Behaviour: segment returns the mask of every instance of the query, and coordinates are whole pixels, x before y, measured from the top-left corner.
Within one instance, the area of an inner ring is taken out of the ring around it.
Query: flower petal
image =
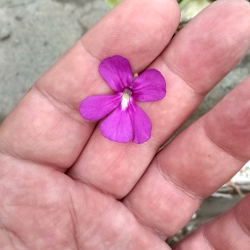
[[[91,96],[83,100],[79,108],[80,113],[83,118],[92,121],[96,121],[101,119],[120,105],[122,96],[121,94],[116,94],[114,95],[105,95]]]
[[[129,111],[131,120],[134,133],[133,143],[134,142],[139,144],[145,142],[150,139],[151,135],[152,125],[150,120],[146,113],[132,101],[130,102]]]
[[[111,88],[117,92],[121,92],[132,83],[132,72],[130,64],[128,60],[127,59],[117,55],[117,56],[108,57],[101,62],[99,66],[99,72],[102,77]]]
[[[132,85],[133,94],[133,98],[136,100],[144,102],[145,101],[154,101],[162,99],[165,96],[166,92],[166,82],[164,78],[160,72],[158,70],[154,69],[148,69],[138,76],[134,81]]]
[[[132,139],[133,135],[132,126],[129,113],[126,111],[121,110],[121,107],[119,107],[113,111],[101,124],[100,129],[103,136],[115,142],[128,142]]]

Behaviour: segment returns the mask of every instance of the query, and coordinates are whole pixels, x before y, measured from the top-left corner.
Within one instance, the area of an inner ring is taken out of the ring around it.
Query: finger
[[[250,245],[250,222],[249,218],[250,214],[250,195],[247,195],[241,202],[225,213],[219,217],[210,222],[206,223],[197,230],[175,246],[173,249],[176,250],[192,249],[207,250],[219,249],[236,250],[248,250]]]
[[[190,23],[172,40],[170,44],[163,53],[150,67],[156,68],[162,72],[167,82],[167,95],[163,100],[152,103],[144,103],[140,105],[146,112],[149,116],[153,124],[152,137],[148,142],[139,145],[131,143],[125,144],[120,144],[111,142],[101,136],[99,128],[94,132],[84,151],[72,169],[70,170],[69,175],[74,178],[89,183],[94,186],[119,198],[124,197],[132,188],[139,179],[151,161],[158,149],[187,118],[198,106],[207,92],[226,74],[232,69],[243,56],[250,46],[250,9],[248,4],[244,1],[218,1],[208,8]]]
[[[249,126],[250,120],[250,77],[249,77],[224,98],[219,104],[208,113],[182,132],[165,148],[158,154],[145,174],[133,190],[124,201],[127,206],[132,210],[143,223],[166,236],[172,235],[178,231],[185,225],[195,212],[205,197],[209,196],[225,183],[230,180],[235,173],[245,164],[250,157],[250,130]]]
[[[96,124],[82,120],[79,114],[78,107],[83,98],[93,94],[107,93],[111,91],[98,74],[98,66],[101,60],[108,55],[119,54],[131,60],[134,71],[139,71],[147,66],[163,49],[168,42],[177,26],[179,15],[175,1],[158,0],[153,2],[149,0],[127,0],[122,3],[99,22],[35,84],[16,108],[0,127],[0,150],[13,156],[34,161],[65,170],[73,164],[88,140]],[[168,16],[169,22],[165,22]]]

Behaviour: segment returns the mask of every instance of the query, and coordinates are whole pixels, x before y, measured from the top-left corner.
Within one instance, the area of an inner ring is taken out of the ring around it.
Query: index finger
[[[138,72],[145,68],[163,49],[170,39],[177,25],[179,17],[176,1],[159,0],[155,1],[145,0],[125,0],[99,22],[67,53],[44,75],[42,76],[8,117],[0,127],[0,150],[15,157],[48,165],[58,168],[64,171],[72,165],[79,155],[93,131],[95,124],[83,120],[79,115],[78,108],[80,101],[91,94],[110,93],[109,88],[100,77],[97,69],[100,61],[108,55],[118,54],[130,59],[133,69]]]

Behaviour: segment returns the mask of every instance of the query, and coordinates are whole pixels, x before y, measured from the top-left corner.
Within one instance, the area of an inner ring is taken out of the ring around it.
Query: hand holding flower
[[[250,77],[242,82],[208,113],[189,126],[160,151],[161,147],[197,108],[206,94],[238,63],[250,47],[250,4],[245,0],[216,1],[196,17],[173,38],[179,22],[179,9],[176,0],[124,0],[80,39],[72,49],[67,53],[46,73],[39,79],[0,127],[0,249],[39,250],[169,250],[170,246],[165,243],[165,239],[179,231],[189,220],[205,198],[230,179],[250,157],[250,115]],[[174,250],[194,249],[203,250],[217,249],[238,250],[249,249],[249,227],[250,196],[248,194],[241,202],[215,220],[206,223],[175,246]],[[97,121],[103,118],[100,129],[108,139],[124,142],[132,140],[136,143],[118,143],[108,140],[102,136],[97,122],[90,122],[86,120]],[[134,80],[132,72],[143,72]],[[106,96],[110,91],[108,84],[115,94]],[[167,79],[167,96],[165,97],[165,83]],[[131,67],[126,59],[115,55],[122,55],[130,61]],[[91,96],[96,92],[100,96]],[[98,66],[102,79],[97,71]]]

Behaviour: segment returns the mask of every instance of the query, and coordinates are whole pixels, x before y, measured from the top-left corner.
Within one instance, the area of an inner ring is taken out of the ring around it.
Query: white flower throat
[[[131,90],[126,88],[123,93],[122,96],[122,100],[121,104],[122,110],[124,110],[128,107],[131,95],[132,95],[132,91]]]
[[[125,88],[125,89],[122,95],[122,100],[121,107],[122,105],[122,110],[124,110],[128,107],[129,103],[132,93],[132,92],[129,88]],[[133,78],[133,82],[137,76],[138,78],[138,73],[135,73]]]

